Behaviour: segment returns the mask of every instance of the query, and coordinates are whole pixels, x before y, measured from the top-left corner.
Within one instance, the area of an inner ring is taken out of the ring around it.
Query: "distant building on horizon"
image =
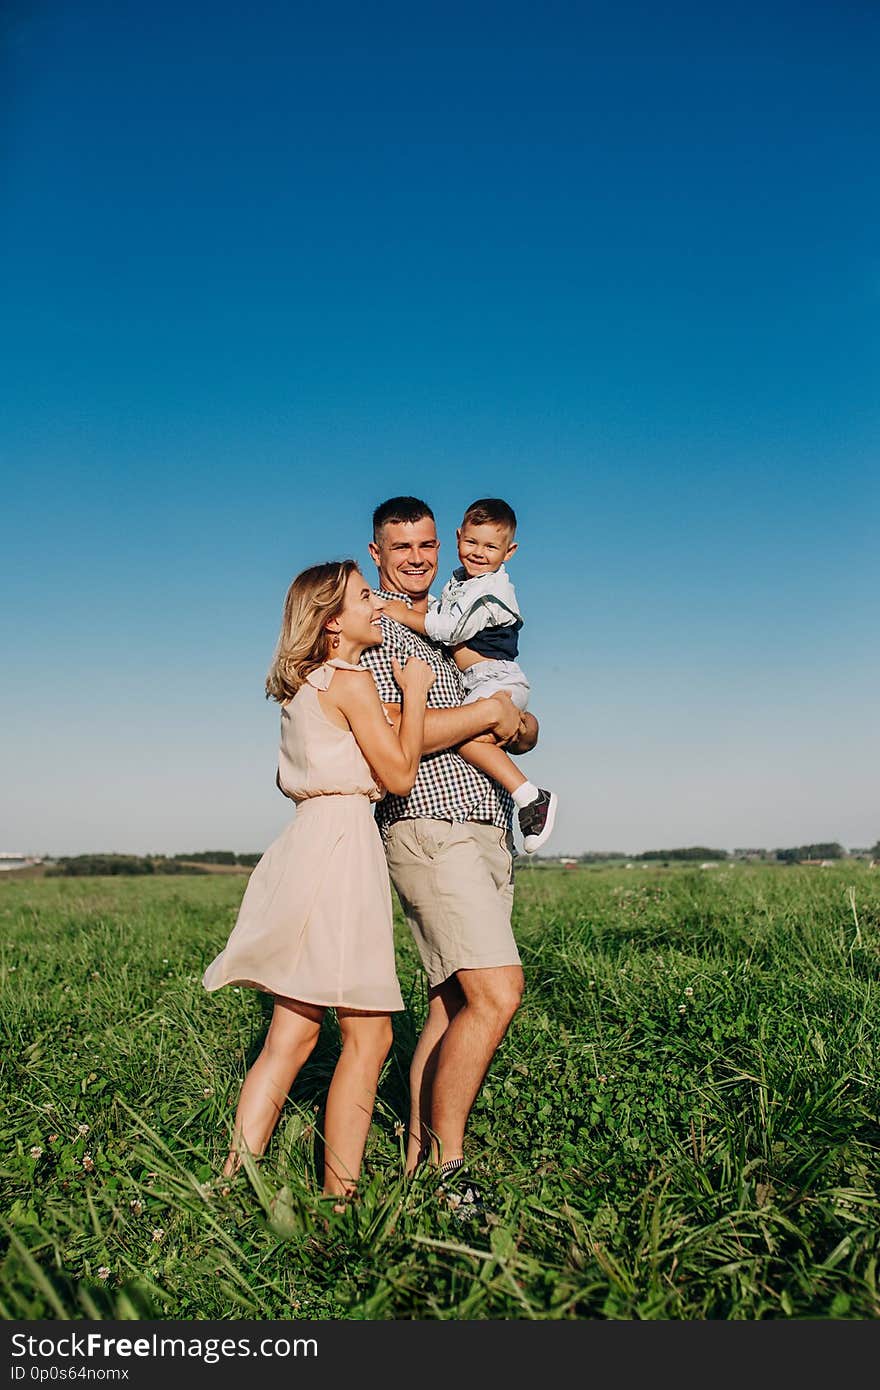
[[[43,857],[14,852],[0,852],[0,872],[30,867],[43,862]]]

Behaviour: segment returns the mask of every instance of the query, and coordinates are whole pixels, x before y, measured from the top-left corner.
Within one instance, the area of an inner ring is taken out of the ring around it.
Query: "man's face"
[[[382,529],[378,542],[371,542],[369,546],[370,553],[378,568],[380,587],[392,592],[404,594],[416,601],[425,598],[437,573],[439,545],[434,520],[428,517],[415,522],[387,522]]]

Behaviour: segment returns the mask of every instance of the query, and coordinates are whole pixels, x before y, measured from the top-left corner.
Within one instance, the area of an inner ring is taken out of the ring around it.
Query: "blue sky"
[[[880,14],[874,6],[615,4],[364,6],[59,4],[8,6],[0,25],[0,266],[4,495],[1,849],[54,853],[265,848],[292,811],[273,786],[278,713],[261,692],[289,578],[313,561],[352,553],[368,567],[369,513],[386,495],[422,494],[439,519],[442,577],[454,561],[454,524],[474,496],[500,493],[518,510],[520,551],[510,566],[526,620],[520,647],[542,733],[523,770],[560,793],[561,810],[550,852],[700,844],[777,846],[834,838],[852,847],[878,839],[878,314],[880,310],[877,59]]]

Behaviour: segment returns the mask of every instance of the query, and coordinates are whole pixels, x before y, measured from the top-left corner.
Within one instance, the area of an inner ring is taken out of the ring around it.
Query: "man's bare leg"
[[[439,1043],[431,1092],[430,1125],[433,1161],[443,1163],[463,1158],[465,1126],[475,1099],[494,1055],[521,1001],[524,984],[523,972],[520,966],[497,967],[459,970],[456,976],[465,1001],[450,1020]]]
[[[406,1174],[412,1174],[423,1157],[431,1151],[431,1098],[441,1044],[451,1021],[465,1004],[465,997],[454,976],[429,991],[428,1013],[414,1052],[410,1069],[410,1088],[411,1102],[406,1161]]]

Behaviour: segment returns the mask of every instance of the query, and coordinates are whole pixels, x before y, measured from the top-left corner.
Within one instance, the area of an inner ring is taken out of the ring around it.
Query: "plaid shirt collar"
[[[414,605],[412,598],[404,593],[386,589],[380,585],[374,588],[374,593],[382,599],[403,601],[411,609]]]

